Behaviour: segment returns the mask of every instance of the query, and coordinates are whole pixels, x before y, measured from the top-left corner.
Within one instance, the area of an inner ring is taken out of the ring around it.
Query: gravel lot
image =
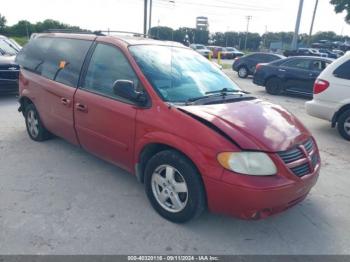
[[[276,97],[266,94],[263,88],[254,86],[250,79],[240,80],[231,71],[226,72],[244,89],[259,97],[284,106],[300,118],[315,136],[320,146],[323,165],[319,181],[305,201],[284,213],[261,221],[247,221],[206,213],[197,220],[184,225],[177,225],[166,221],[155,213],[146,199],[143,188],[136,179],[120,169],[107,163],[60,139],[55,139],[42,143],[32,142],[26,134],[23,117],[17,112],[16,97],[0,97],[0,254],[350,254],[350,143],[340,138],[336,130],[330,128],[330,124],[324,121],[312,118],[305,113],[304,107],[305,99],[294,97]]]

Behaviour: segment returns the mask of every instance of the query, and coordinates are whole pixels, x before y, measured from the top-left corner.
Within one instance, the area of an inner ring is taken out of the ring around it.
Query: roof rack
[[[66,29],[47,29],[49,30],[45,30],[44,33],[58,33],[85,34],[93,34],[99,36],[105,36],[113,34],[128,34],[134,36],[141,36],[157,40],[158,38],[155,36],[149,34],[145,34],[136,32],[125,31],[115,30],[100,30],[94,31],[86,30]]]
[[[96,32],[93,32],[89,30],[70,29],[48,29],[43,32],[45,33],[70,33],[75,34],[73,33],[78,34],[96,34]]]
[[[100,30],[93,32],[96,33],[107,35],[105,34],[106,32],[108,36],[109,35],[112,33],[113,34],[117,33],[118,34],[130,34],[134,36],[141,36],[148,37],[152,37],[151,35],[147,34],[140,33],[136,32],[125,31],[115,30]]]

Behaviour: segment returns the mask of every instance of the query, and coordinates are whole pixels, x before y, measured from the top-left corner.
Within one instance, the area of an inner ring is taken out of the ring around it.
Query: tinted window
[[[91,45],[91,41],[71,39],[57,38],[53,40],[53,42],[46,55],[44,63],[42,67],[42,75],[48,78],[67,85],[71,86],[76,87],[78,83],[80,71],[84,60],[89,48]]]
[[[30,40],[28,44],[24,46],[18,55],[17,54],[16,62],[24,68],[31,71],[36,73],[41,74],[42,66],[45,57],[48,49],[50,46],[53,40],[50,38],[46,38],[40,37],[42,38],[38,38]]]
[[[83,85],[82,86],[83,88],[111,97],[117,97],[113,91],[113,86],[116,80],[129,80],[134,81],[136,87],[138,84],[138,80],[133,70],[125,57],[120,50],[116,48],[109,45],[102,44],[98,44],[95,49],[90,61]]]
[[[320,60],[315,60],[311,61],[310,65],[310,69],[314,71],[322,71],[331,63],[329,62],[328,62]]]
[[[336,77],[350,80],[350,60],[346,62],[341,65],[335,70],[333,74],[335,75],[333,76],[337,76]]]
[[[294,60],[287,61],[287,62],[283,64],[283,66],[293,68],[301,69],[305,70],[309,70],[310,66],[310,60],[302,59],[292,59]]]

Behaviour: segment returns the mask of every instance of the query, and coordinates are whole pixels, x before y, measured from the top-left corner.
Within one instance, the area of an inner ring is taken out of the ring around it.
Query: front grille
[[[316,147],[312,138],[303,143],[303,144],[286,151],[280,152],[278,154],[294,175],[299,176],[297,177],[302,177],[313,172],[314,169],[319,162],[319,157],[317,152]]]

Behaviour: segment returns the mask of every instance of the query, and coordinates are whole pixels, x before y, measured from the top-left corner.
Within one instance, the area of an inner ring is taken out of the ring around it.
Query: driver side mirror
[[[114,82],[113,86],[113,90],[114,94],[120,97],[128,100],[141,106],[143,106],[147,104],[147,97],[145,93],[137,90],[133,81],[127,80],[118,80]]]

